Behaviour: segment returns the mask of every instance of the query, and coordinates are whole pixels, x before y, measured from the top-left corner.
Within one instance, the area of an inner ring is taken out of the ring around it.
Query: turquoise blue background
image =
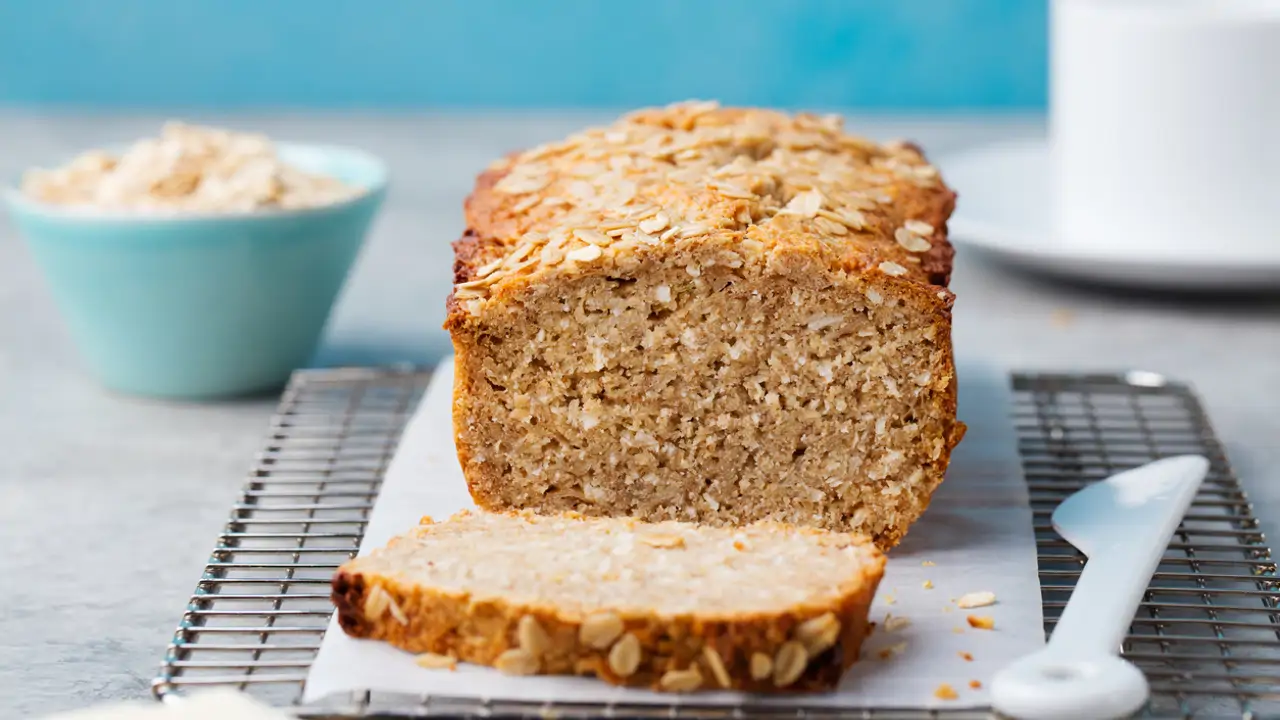
[[[728,102],[828,108],[929,111],[1036,110],[1045,104],[1047,6],[1039,0],[0,0],[0,105],[86,107],[521,108],[624,107],[691,97],[713,97]]]

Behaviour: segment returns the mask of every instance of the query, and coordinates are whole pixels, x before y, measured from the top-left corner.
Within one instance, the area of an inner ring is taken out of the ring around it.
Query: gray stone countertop
[[[116,698],[145,696],[164,649],[267,426],[274,399],[189,405],[150,401],[109,394],[83,373],[33,260],[7,220],[0,222],[0,718],[25,717]],[[1280,297],[1163,297],[1069,286],[1015,274],[961,250],[955,275],[957,352],[1019,369],[1085,370],[1150,369],[1190,382],[1198,389],[1267,530],[1280,518],[1280,391]],[[606,118],[600,115],[277,115],[195,118],[264,131],[280,139],[350,144],[387,157],[394,177],[385,207],[336,309],[317,365],[431,363],[447,351],[442,304],[449,280],[449,244],[461,231],[460,204],[475,173],[495,156]],[[9,179],[29,165],[53,163],[89,146],[129,140],[155,132],[164,116],[50,116],[9,112],[0,115],[0,174]],[[874,118],[850,123],[875,138],[912,137],[945,162],[946,153],[978,143],[1043,133],[1040,120],[976,118],[921,121]]]

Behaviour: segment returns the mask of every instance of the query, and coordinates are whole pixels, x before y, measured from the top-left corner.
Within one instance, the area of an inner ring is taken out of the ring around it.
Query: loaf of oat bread
[[[585,518],[577,514],[542,516],[526,513],[462,513],[443,523],[424,523],[371,555],[346,563],[333,578],[333,595],[341,627],[351,636],[382,640],[423,656],[422,665],[444,667],[456,660],[489,665],[509,674],[593,674],[611,683],[672,691],[731,688],[762,692],[831,689],[856,658],[867,629],[868,611],[886,560],[873,544],[857,536],[769,523],[732,528],[670,521],[654,524],[626,519]]]
[[[474,499],[482,507],[738,524],[765,519],[869,534],[883,549],[894,546],[927,505],[965,428],[956,419],[956,389],[951,340],[950,247],[945,228],[955,197],[914,145],[880,145],[843,133],[839,119],[694,103],[637,112],[606,128],[592,129],[500,161],[483,174],[466,205],[467,233],[456,245],[455,281],[446,322],[456,353],[454,420],[459,458]]]

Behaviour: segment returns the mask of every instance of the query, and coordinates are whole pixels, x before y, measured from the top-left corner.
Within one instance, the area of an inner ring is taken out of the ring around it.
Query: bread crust
[[[661,680],[667,673],[698,668],[702,690],[729,689],[767,693],[827,690],[834,688],[843,674],[858,658],[862,643],[870,631],[868,612],[885,565],[884,555],[876,553],[851,576],[842,579],[835,599],[805,602],[778,612],[704,613],[664,615],[657,612],[613,611],[604,606],[587,612],[503,597],[474,597],[461,591],[416,585],[364,567],[359,559],[342,566],[332,580],[332,597],[340,626],[351,637],[381,640],[409,652],[442,654],[469,663],[495,666],[505,652],[520,648],[519,626],[523,618],[532,617],[551,640],[540,660],[537,674],[592,675],[616,685],[671,691]],[[799,625],[830,614],[839,622],[839,632],[833,644],[807,659],[803,672],[793,681],[779,687],[772,674],[766,677],[753,676],[751,662],[756,653],[775,659],[785,643],[796,640]],[[624,632],[639,640],[640,662],[634,673],[624,678],[611,668],[609,657],[612,646],[596,649],[581,642],[583,621],[599,612],[611,612],[623,620]],[[370,594],[384,592],[397,609],[370,614]],[[728,684],[717,678],[705,647],[713,650],[726,672]],[[821,533],[810,528],[795,528],[794,532]],[[416,532],[430,532],[430,521]]]
[[[957,196],[936,174],[921,147],[909,142],[881,145],[842,133],[837,129],[831,132],[839,139],[862,151],[881,153],[883,157],[913,168],[928,168],[935,181],[923,186],[909,179],[896,179],[883,188],[891,193],[892,207],[877,207],[870,210],[873,232],[846,244],[841,259],[844,271],[862,272],[885,260],[912,258],[895,243],[894,231],[905,217],[930,223],[934,231],[926,236],[931,248],[916,256],[920,263],[908,263],[907,282],[923,286],[933,294],[948,287],[953,266],[954,248],[948,240],[947,223],[955,207]],[[512,250],[514,240],[526,231],[554,224],[554,215],[536,222],[521,222],[517,196],[496,192],[494,187],[512,172],[525,154],[513,152],[478,175],[472,192],[463,203],[467,229],[454,244],[454,287],[447,299],[446,331],[463,327],[467,315],[455,298],[457,285],[476,280],[477,270]],[[641,119],[644,123],[676,127],[703,120],[719,123],[739,121],[746,117],[764,116],[772,126],[785,126],[798,122],[807,128],[817,121],[812,115],[798,115],[794,120],[780,113],[756,109],[700,107],[696,104],[678,104],[664,108],[638,111],[622,121]],[[942,310],[948,317],[954,298],[948,291]],[[839,118],[822,118],[832,128],[840,128]],[[799,228],[798,235],[813,234],[813,228]]]

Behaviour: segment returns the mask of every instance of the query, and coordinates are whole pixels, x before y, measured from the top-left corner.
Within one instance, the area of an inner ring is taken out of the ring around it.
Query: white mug
[[[1053,0],[1051,25],[1050,124],[1055,224],[1058,244],[1099,254],[1171,253],[1171,247],[1181,259],[1227,261],[1280,260],[1280,0]]]

